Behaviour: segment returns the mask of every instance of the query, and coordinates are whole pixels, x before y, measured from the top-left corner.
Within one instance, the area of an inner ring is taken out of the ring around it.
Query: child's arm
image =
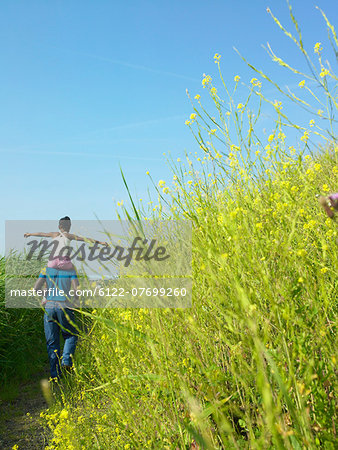
[[[37,237],[57,237],[59,233],[55,232],[43,233],[44,232],[39,232],[37,233],[26,233],[25,232],[24,237],[36,236]]]
[[[101,245],[108,246],[108,244],[109,243],[100,241],[90,238],[86,238],[82,237],[72,234],[68,233],[64,233],[67,238],[71,240],[81,241],[85,241],[84,242],[88,241],[92,243],[96,243]]]
[[[329,218],[333,219],[334,217],[334,211],[332,206],[332,202],[331,202],[329,197],[319,196],[318,199],[319,202],[321,206],[322,206]]]

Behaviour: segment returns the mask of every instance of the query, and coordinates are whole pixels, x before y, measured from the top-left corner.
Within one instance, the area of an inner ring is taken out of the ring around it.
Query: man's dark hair
[[[59,220],[59,228],[61,228],[68,233],[71,227],[71,220],[67,215]]]

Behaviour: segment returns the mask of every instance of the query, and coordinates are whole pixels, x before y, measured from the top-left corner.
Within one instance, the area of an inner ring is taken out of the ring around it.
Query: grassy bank
[[[193,308],[188,310],[114,310],[93,312],[95,319],[93,327],[81,343],[74,379],[57,411],[46,418],[54,432],[56,448],[190,448],[195,443],[204,448],[314,448],[321,445],[333,449],[335,431],[334,427],[335,333],[334,325],[337,299],[337,223],[327,219],[318,206],[315,197],[318,187],[331,183],[330,188],[338,185],[338,167],[332,154],[327,153],[314,158],[289,158],[267,176],[256,176],[252,186],[241,181],[230,188],[220,190],[221,179],[209,185],[198,184],[184,200],[192,207],[184,209],[194,223],[193,247],[194,251],[193,275],[194,283]]]
[[[169,161],[173,171],[173,182],[155,182],[159,198],[146,209],[133,203],[131,211],[122,207],[121,217],[190,219],[193,225],[193,307],[185,310],[153,310],[149,309],[99,310],[92,312],[93,325],[79,346],[75,373],[70,384],[65,383],[60,401],[44,417],[54,434],[49,449],[122,448],[333,448],[336,436],[334,391],[336,356],[335,322],[337,309],[337,224],[320,209],[316,196],[338,190],[338,152],[334,114],[337,109],[335,92],[337,77],[323,64],[321,43],[316,43],[313,50],[318,61],[312,63],[303,45],[298,25],[290,11],[298,36],[290,35],[311,67],[311,75],[306,75],[288,66],[299,80],[297,95],[285,90],[288,108],[305,108],[309,118],[307,123],[293,123],[280,100],[270,100],[263,95],[262,83],[272,83],[283,93],[283,89],[271,81],[267,75],[252,66],[258,77],[246,83],[247,90],[244,98],[240,78],[237,74],[231,83],[226,83],[221,72],[220,55],[216,54],[214,59],[220,70],[220,87],[215,85],[209,75],[203,76],[202,85],[209,94],[209,105],[199,93],[191,99],[193,111],[186,123],[191,129],[198,144],[198,152],[186,155],[185,161]],[[265,134],[260,131],[260,115],[263,107],[270,107],[274,120],[270,130]],[[309,79],[319,85],[320,96],[306,86]],[[334,46],[338,43],[333,27],[325,18]],[[285,63],[272,53],[273,60],[285,67]],[[287,32],[270,12],[278,27]],[[306,87],[306,100],[300,97]],[[314,100],[313,106],[308,103],[308,96]]]
[[[0,374],[1,380],[0,399],[8,399],[15,396],[20,382],[29,379],[31,375],[45,368],[47,364],[47,359],[45,347],[43,327],[43,315],[40,309],[14,309],[5,307],[5,261],[3,257],[0,261]]]

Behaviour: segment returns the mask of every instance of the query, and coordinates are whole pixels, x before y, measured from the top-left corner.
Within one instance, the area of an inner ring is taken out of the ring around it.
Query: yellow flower
[[[329,188],[327,184],[324,184],[322,187],[323,192],[329,192]]]
[[[240,76],[236,75],[234,78],[234,80],[236,83],[239,82],[240,78]]]
[[[328,268],[327,267],[324,267],[319,271],[324,274],[328,271]]]
[[[69,415],[69,412],[65,409],[63,409],[60,413],[59,418],[62,419],[67,419]]]
[[[315,124],[315,122],[312,118],[309,123],[310,127],[313,127]]]
[[[240,110],[244,108],[244,105],[241,103],[240,102],[237,106],[237,109]]]
[[[177,162],[180,162],[182,160],[179,158],[177,158]]]
[[[303,88],[305,84],[305,80],[303,80],[299,82],[298,86],[301,88]]]
[[[271,143],[274,139],[275,135],[274,137],[274,134],[271,134],[270,136],[269,134],[268,141],[269,142]]]
[[[214,87],[212,87],[210,91],[210,92],[212,95],[216,95],[217,93],[217,89]]]
[[[189,126],[191,123],[189,120],[186,120],[185,123],[185,125]]]
[[[258,79],[254,78],[252,78],[250,82],[253,86],[256,86],[261,87],[261,83]]]
[[[280,101],[275,100],[274,103],[275,109],[280,110],[282,109],[282,102]]]
[[[118,206],[123,206],[123,200],[120,201],[122,202],[118,202],[117,205]]]
[[[303,283],[304,281],[305,280],[301,277],[299,277],[298,282],[299,283]]]
[[[320,108],[317,112],[318,115],[321,116],[323,115],[323,112]]]
[[[260,222],[261,223],[256,223],[256,227],[259,231],[260,230],[263,228],[263,224]]]
[[[149,171],[148,172],[147,170],[146,175],[149,175]]]
[[[194,97],[196,100],[199,100],[201,96],[198,94]]]
[[[191,120],[195,120],[196,119],[196,115],[197,114],[194,113],[190,114],[190,118]]]
[[[165,186],[165,181],[163,180],[159,180],[158,185],[161,189],[162,188]]]
[[[309,132],[306,130],[301,138],[300,137],[301,141],[302,141],[306,143],[307,143],[307,142],[309,138]]]
[[[314,52],[318,54],[320,54],[320,53],[322,50],[321,43],[319,42],[317,42],[314,47]]]
[[[323,67],[322,68],[322,69],[320,73],[320,77],[322,77],[322,78],[329,74],[330,73],[329,70]]]
[[[212,80],[211,76],[209,75],[205,75],[204,73],[204,78],[202,80],[202,84],[205,89],[206,85],[210,84]]]
[[[221,57],[221,55],[217,53],[214,55],[214,57],[215,63],[219,62],[219,61]]]

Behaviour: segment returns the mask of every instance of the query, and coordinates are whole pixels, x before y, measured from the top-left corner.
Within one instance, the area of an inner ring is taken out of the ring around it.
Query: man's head
[[[71,227],[71,220],[67,215],[59,220],[59,228],[60,230],[65,232],[69,232]]]

